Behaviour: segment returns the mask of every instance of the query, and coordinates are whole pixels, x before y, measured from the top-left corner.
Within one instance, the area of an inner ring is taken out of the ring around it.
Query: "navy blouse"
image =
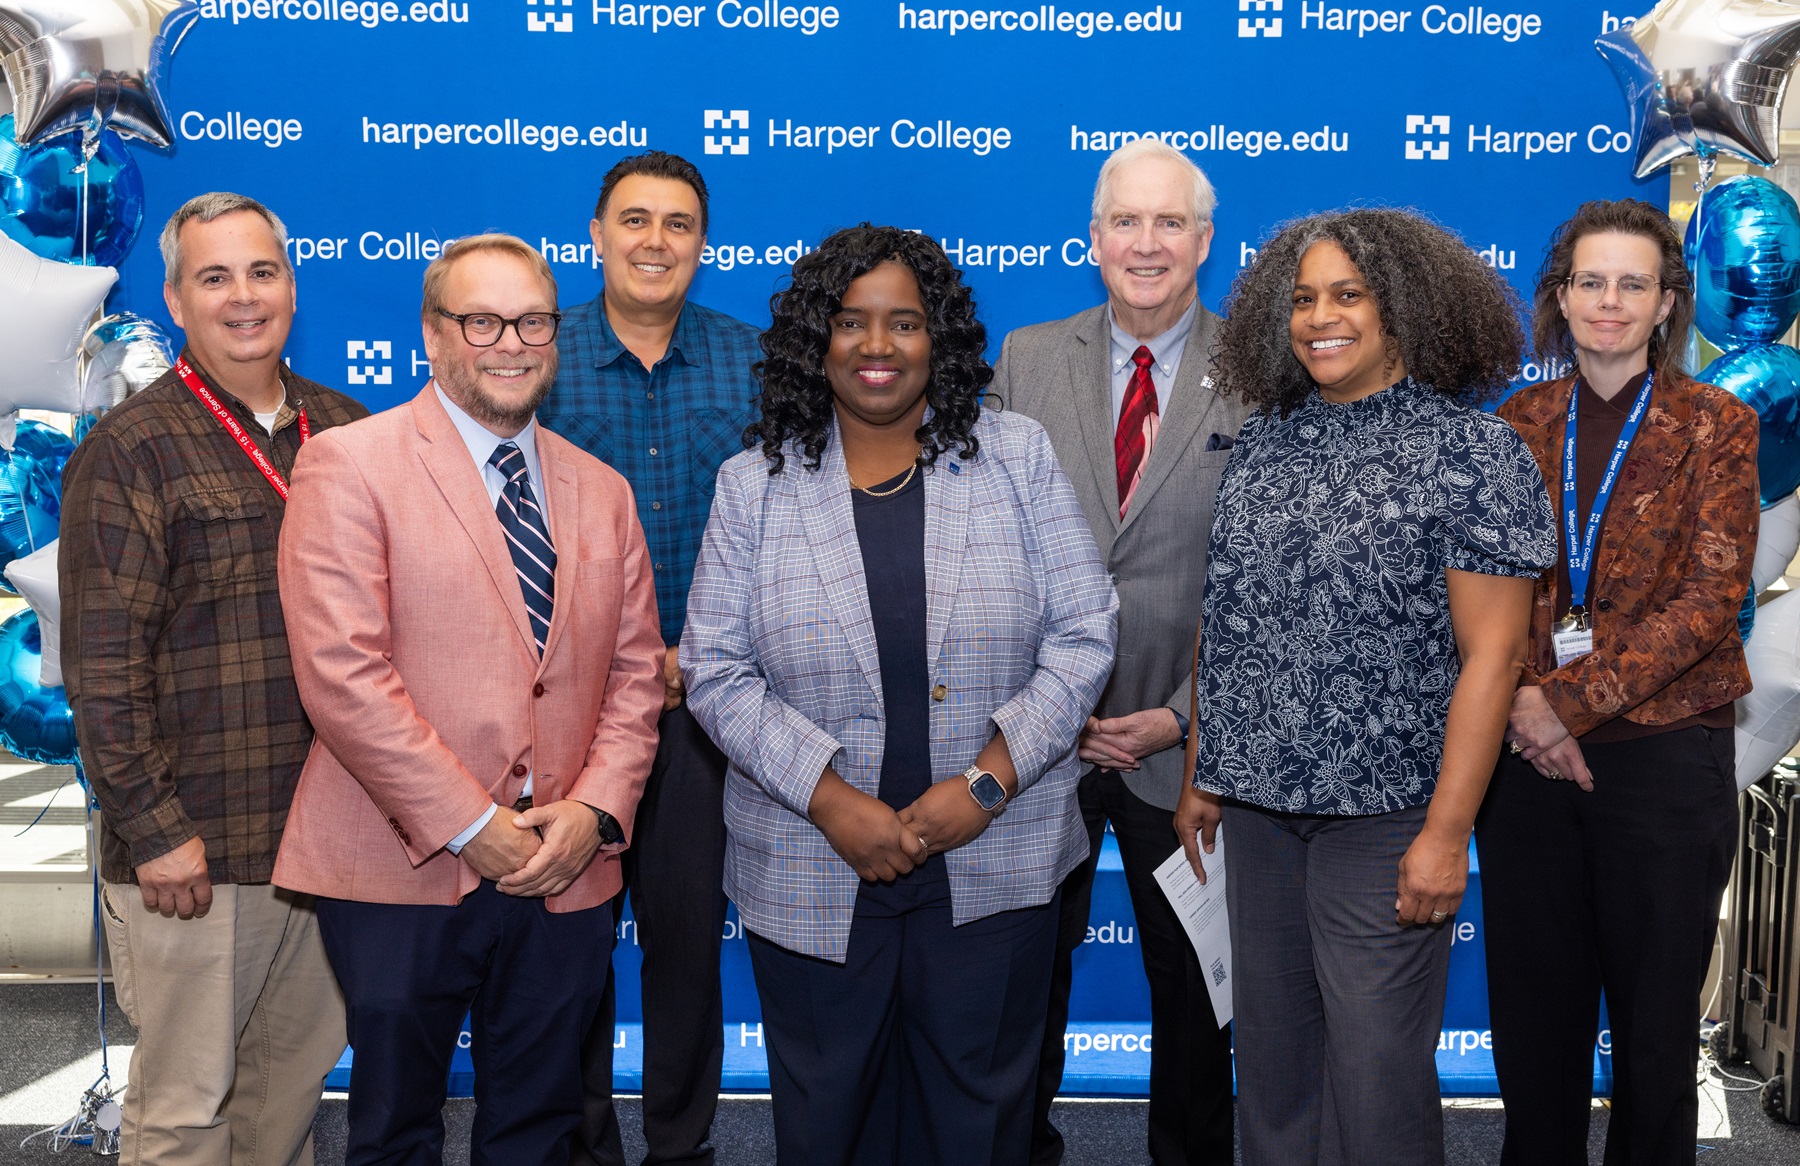
[[[1533,577],[1558,559],[1557,531],[1544,483],[1529,448],[1508,424],[1407,379],[1358,401],[1334,405],[1315,392],[1285,419],[1267,411],[1252,414],[1237,439],[1216,502],[1203,621],[1196,786],[1275,811],[1351,816],[1384,813],[1425,804],[1435,790],[1450,699],[1460,668],[1448,607],[1446,569],[1519,577]]]

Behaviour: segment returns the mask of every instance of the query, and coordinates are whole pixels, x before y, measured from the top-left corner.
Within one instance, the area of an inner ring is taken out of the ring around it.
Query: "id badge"
[[[1594,633],[1592,627],[1561,630],[1554,633],[1552,638],[1557,667],[1561,667],[1573,660],[1592,652],[1594,647]]]

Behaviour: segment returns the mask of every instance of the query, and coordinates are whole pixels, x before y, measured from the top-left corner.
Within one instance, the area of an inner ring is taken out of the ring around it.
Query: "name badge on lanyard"
[[[1586,605],[1599,529],[1622,464],[1651,398],[1654,374],[1647,377],[1622,428],[1583,530],[1577,511],[1576,464],[1579,380],[1571,392],[1565,432],[1562,492],[1565,542],[1571,590],[1569,614],[1557,623],[1552,642],[1558,668],[1594,650],[1594,632]]]

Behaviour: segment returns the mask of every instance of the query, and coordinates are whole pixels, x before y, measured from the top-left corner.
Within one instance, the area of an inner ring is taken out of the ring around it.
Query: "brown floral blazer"
[[[1530,655],[1522,684],[1538,684],[1568,731],[1578,736],[1619,715],[1643,725],[1666,725],[1734,700],[1752,688],[1736,618],[1750,583],[1759,519],[1757,468],[1758,418],[1752,410],[1724,390],[1683,377],[1656,381],[1646,417],[1624,462],[1595,555],[1590,596],[1596,650],[1557,669],[1550,636],[1559,603],[1557,570],[1546,570],[1537,583],[1532,617]],[[1536,456],[1561,527],[1562,444],[1573,377],[1523,388],[1501,406],[1498,413],[1519,431]]]

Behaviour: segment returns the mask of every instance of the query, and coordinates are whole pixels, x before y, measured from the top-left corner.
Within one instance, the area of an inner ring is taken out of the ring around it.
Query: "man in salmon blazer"
[[[614,937],[609,901],[621,889],[620,858],[652,759],[663,692],[663,655],[651,566],[628,484],[612,469],[536,424],[535,411],[556,375],[556,285],[536,250],[510,235],[481,235],[453,242],[424,274],[423,339],[435,378],[410,404],[313,437],[297,460],[278,559],[281,596],[299,690],[317,735],[297,790],[273,877],[279,885],[317,895],[323,944],[344,992],[353,1062],[346,1164],[440,1162],[446,1074],[467,1011],[476,1073],[473,1161],[564,1164],[582,1112],[581,1038],[600,1005]]]

